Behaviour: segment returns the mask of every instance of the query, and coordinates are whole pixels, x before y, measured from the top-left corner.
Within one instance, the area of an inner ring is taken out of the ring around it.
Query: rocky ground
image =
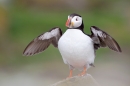
[[[10,67],[5,69],[1,68],[0,71],[0,86],[47,86],[54,83],[64,80],[68,75],[69,71],[68,66],[63,63],[62,59],[58,60],[52,60],[45,63],[37,63],[28,65],[20,66],[19,68],[17,67]],[[115,53],[107,54],[109,55],[104,55],[101,57],[96,57],[95,62],[95,67],[90,68],[88,71],[89,75],[90,73],[94,79],[102,86],[129,86],[130,84],[130,66],[129,68],[130,63],[130,59],[129,55],[123,54],[118,54],[114,52]],[[76,70],[74,70],[74,75],[76,75],[81,71]]]

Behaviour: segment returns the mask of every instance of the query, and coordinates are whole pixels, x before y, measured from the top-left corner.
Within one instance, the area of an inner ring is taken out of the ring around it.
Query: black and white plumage
[[[58,41],[61,36],[62,36],[62,32],[60,28],[56,27],[54,28],[51,29],[51,30],[40,35],[28,44],[28,45],[25,49],[23,54],[27,56],[32,55],[39,53],[43,51],[47,48],[48,48],[49,45],[52,44],[55,46],[53,47],[58,47]]]
[[[86,35],[84,32],[84,26],[82,18],[80,15],[73,13],[68,16],[68,21],[67,19],[66,25],[67,29],[66,31],[62,36],[62,30],[58,27],[53,28],[49,31],[42,34],[29,43],[27,47],[25,49],[23,53],[23,54],[27,56],[36,54],[43,51],[51,44],[52,44],[59,49],[60,52],[63,59],[64,63],[69,65],[70,69],[70,73],[69,77],[73,76],[72,75],[72,72],[73,68],[81,69],[82,70],[84,68],[83,72],[80,74],[83,75],[85,74],[87,69],[91,66],[93,66],[95,57],[95,50],[96,50],[101,47],[108,47],[113,50],[119,52],[121,52],[121,49],[117,42],[108,34],[105,32],[101,30],[97,27],[96,26],[92,26],[90,27],[91,33],[91,35]]]
[[[104,31],[100,30],[99,28],[95,26],[91,26],[90,30],[91,28],[91,34],[92,32],[91,37],[93,40],[95,45],[95,49],[97,49],[101,47],[108,47],[113,50],[119,52],[121,52],[121,49],[117,42],[116,42],[114,38],[113,38],[108,34]]]

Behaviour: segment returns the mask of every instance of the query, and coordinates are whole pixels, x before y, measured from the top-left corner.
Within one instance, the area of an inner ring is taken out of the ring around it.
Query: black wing
[[[51,29],[51,30],[40,35],[29,43],[25,49],[23,53],[23,55],[30,56],[28,55],[33,55],[43,51],[47,48],[48,48],[48,46],[52,43],[56,48],[58,45],[58,41],[61,36],[62,36],[62,32],[60,28],[56,27],[54,28]]]
[[[113,50],[118,52],[122,52],[120,47],[118,43],[116,42],[114,38],[113,38],[108,34],[105,32],[101,30],[97,27],[95,26],[91,26],[91,28],[90,29],[92,34],[91,35],[92,40],[93,38],[94,44],[94,48],[97,49],[101,47],[108,47]]]

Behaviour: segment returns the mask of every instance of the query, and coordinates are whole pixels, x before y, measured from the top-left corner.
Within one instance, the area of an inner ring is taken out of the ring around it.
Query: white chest
[[[68,64],[72,65],[74,67],[84,67],[82,66],[87,65],[94,62],[95,55],[94,54],[93,42],[92,42],[91,38],[86,35],[80,30],[72,29],[68,29],[63,35],[60,39],[58,43],[58,48],[60,52],[65,63]]]

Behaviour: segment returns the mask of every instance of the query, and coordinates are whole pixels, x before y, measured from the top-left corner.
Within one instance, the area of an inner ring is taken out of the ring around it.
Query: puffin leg
[[[71,78],[72,76],[73,71],[74,70],[70,69],[70,72],[68,77],[66,78]]]
[[[83,70],[79,75],[80,76],[84,76],[85,75],[87,70],[86,65]]]
[[[70,72],[68,77],[66,78],[71,78],[72,76],[73,71],[74,67],[71,65],[69,65]]]

